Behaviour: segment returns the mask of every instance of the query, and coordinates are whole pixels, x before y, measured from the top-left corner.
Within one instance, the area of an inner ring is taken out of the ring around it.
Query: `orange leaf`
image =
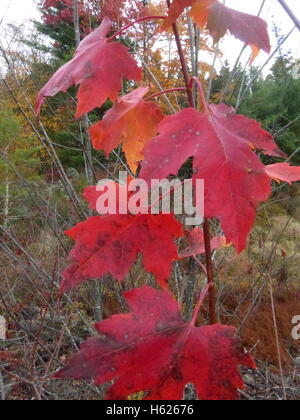
[[[168,16],[163,25],[161,30],[165,30],[171,26],[179,17],[183,13],[184,9],[192,6],[193,10],[198,14],[200,19],[200,13],[203,13],[203,24],[200,26],[205,26],[208,19],[209,12],[208,7],[217,0],[203,0],[199,1],[195,0],[174,0],[170,6]]]
[[[164,116],[155,103],[151,102],[145,102],[143,99],[144,95],[148,92],[148,88],[141,87],[118,99],[117,103],[105,115],[103,120],[94,125],[90,130],[94,148],[98,150],[103,150],[107,155],[122,142],[123,144],[123,149],[125,153],[127,161],[132,171],[136,172],[138,166],[138,162],[143,160],[144,157],[142,151],[151,138],[157,134],[157,127]]]

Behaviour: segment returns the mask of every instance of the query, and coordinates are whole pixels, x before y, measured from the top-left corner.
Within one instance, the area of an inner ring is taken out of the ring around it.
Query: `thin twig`
[[[287,395],[286,388],[283,371],[282,360],[280,346],[279,338],[277,321],[276,312],[275,308],[273,291],[272,282],[271,278],[269,278],[270,296],[271,300],[272,312],[274,327],[276,341],[276,345],[277,349],[279,366],[281,379],[282,383],[284,398],[284,400],[287,400]]]
[[[278,1],[287,13],[298,29],[300,32],[300,22],[299,20],[290,8],[285,1],[286,0],[278,0]]]

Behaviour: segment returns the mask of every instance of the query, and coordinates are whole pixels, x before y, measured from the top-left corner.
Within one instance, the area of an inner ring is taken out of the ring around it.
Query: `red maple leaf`
[[[147,102],[143,100],[144,95],[148,92],[148,88],[141,87],[118,99],[115,105],[104,116],[103,120],[94,125],[90,130],[94,148],[98,150],[104,150],[107,156],[121,143],[123,143],[123,150],[131,170],[135,173],[137,169],[139,161],[143,160],[143,156],[142,151],[147,143],[157,134],[157,126],[164,116],[155,103],[151,102]]]
[[[173,214],[167,215],[149,215],[151,208],[145,208],[146,214],[139,214],[135,216],[128,213],[128,203],[134,193],[129,190],[129,181],[134,179],[128,177],[127,184],[121,184],[111,181],[114,187],[111,191],[107,187],[99,189],[95,186],[87,187],[84,191],[84,196],[91,208],[99,213],[98,202],[99,197],[103,201],[107,199],[116,198],[116,214],[92,217],[69,230],[65,233],[77,242],[70,254],[71,265],[64,271],[61,289],[61,294],[87,279],[100,277],[106,274],[110,274],[120,281],[126,276],[139,254],[143,254],[144,269],[154,274],[162,287],[166,287],[168,279],[170,275],[172,262],[178,260],[177,246],[175,240],[183,235],[182,225],[176,220]],[[109,196],[113,190],[113,197]],[[148,200],[148,193],[144,199]],[[139,194],[140,198],[144,194]]]
[[[121,88],[122,78],[138,81],[141,79],[141,71],[138,67],[135,61],[128,52],[128,48],[117,42],[113,42],[106,38],[112,27],[112,23],[108,18],[104,18],[102,23],[99,28],[94,31],[81,42],[75,54],[74,58],[59,69],[42,89],[38,95],[35,109],[37,114],[39,114],[45,97],[54,96],[61,91],[66,91],[70,86],[80,84],[78,95],[78,104],[76,117],[79,117],[97,107],[99,107],[109,98],[113,101],[116,99]]]
[[[77,242],[70,254],[71,264],[63,274],[63,281],[61,287],[61,294],[87,279],[98,278],[106,274],[110,274],[120,281],[126,276],[139,254],[143,254],[144,269],[154,274],[161,286],[165,288],[171,272],[171,264],[178,259],[177,248],[175,240],[183,235],[181,224],[175,219],[174,215],[112,215],[90,217],[87,221],[78,224],[65,233]]]
[[[160,124],[158,128],[160,135],[152,140],[144,150],[145,160],[142,164],[140,177],[148,181],[152,178],[153,174],[162,179],[171,174],[175,175],[188,158],[193,157],[194,179],[204,179],[205,217],[210,218],[216,217],[220,219],[228,243],[233,243],[238,251],[242,251],[246,245],[247,236],[253,225],[255,218],[256,208],[260,202],[267,200],[271,192],[271,184],[269,175],[265,172],[265,167],[254,152],[254,148],[261,150],[265,153],[274,156],[284,156],[273,140],[271,135],[261,128],[260,124],[242,115],[235,115],[232,109],[225,105],[212,105],[209,111],[201,113],[192,108],[185,109],[174,115],[166,117]]]
[[[229,30],[231,34],[245,43],[245,44],[250,45],[253,51],[253,58],[255,58],[261,48],[269,54],[271,47],[266,22],[259,17],[237,11],[224,5],[220,2],[216,0],[173,0],[169,12],[168,18],[164,24],[163,28],[170,26],[181,14],[186,7],[191,7],[190,14],[194,20],[202,29],[206,26],[213,38],[214,42],[218,42],[226,33]]]
[[[114,383],[107,392],[106,399],[111,400],[126,399],[129,395],[142,391],[147,393],[146,400],[182,400],[185,384],[193,383],[201,400],[232,400],[238,397],[237,389],[243,389],[244,385],[238,367],[242,365],[251,368],[256,368],[253,359],[242,350],[235,328],[219,325],[195,327],[194,322],[188,323],[183,322],[178,304],[169,292],[161,291],[146,286],[139,289],[134,289],[124,294],[132,313],[116,315],[96,325],[100,336],[88,339],[82,346],[79,354],[73,356],[68,365],[55,376],[59,378],[70,378],[80,379],[93,377],[97,386],[114,380]]]
[[[186,231],[185,234],[188,246],[184,250],[179,253],[179,258],[186,258],[199,255],[205,253],[204,233],[202,228],[197,227],[191,231]],[[226,240],[224,236],[215,236],[211,241],[211,249],[214,250],[220,248],[226,244]]]

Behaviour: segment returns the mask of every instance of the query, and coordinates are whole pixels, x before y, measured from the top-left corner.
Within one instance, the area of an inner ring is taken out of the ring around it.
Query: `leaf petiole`
[[[198,316],[199,312],[210,289],[213,285],[212,283],[208,283],[201,293],[200,294],[198,302],[194,311],[194,312],[190,325],[194,327],[196,323]]]
[[[201,100],[206,113],[209,113],[209,107],[206,101],[206,100],[203,89],[201,81],[196,77],[194,77],[196,76],[192,77],[189,83],[189,89],[191,90],[195,82],[196,86],[197,85],[199,93],[200,93]]]
[[[164,20],[168,18],[165,16],[148,16],[146,17],[140,18],[133,22],[125,26],[115,33],[115,34],[108,38],[109,42],[113,40],[124,32],[131,27],[138,23],[144,22],[150,20],[155,20],[162,19]]]
[[[161,91],[154,94],[145,98],[145,100],[149,100],[165,94],[179,91],[183,91],[185,92],[188,90],[184,87],[180,87],[178,88],[174,88],[166,90]]]

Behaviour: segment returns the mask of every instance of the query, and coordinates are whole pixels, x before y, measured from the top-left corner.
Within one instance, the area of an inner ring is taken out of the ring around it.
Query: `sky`
[[[3,19],[2,25],[4,23],[12,22],[17,23],[21,23],[26,20],[40,17],[37,9],[35,0],[0,0],[0,23]]]
[[[277,39],[272,32],[275,23],[278,28],[280,28],[282,35],[286,35],[295,25],[277,0],[266,0],[265,5],[260,16],[267,21],[271,38],[272,52],[277,45]],[[258,14],[263,0],[250,0],[246,1],[236,0],[226,0],[226,5],[246,13],[254,14]],[[226,36],[221,45],[221,50],[224,51],[225,55],[229,55],[231,59],[230,62],[234,62],[242,47],[240,42],[231,36]],[[295,59],[300,59],[300,32],[296,28],[285,44],[284,50],[291,50],[292,53]],[[300,0],[286,0],[286,3],[300,20]],[[255,60],[254,64],[258,66],[263,65],[269,56],[265,53],[261,51],[259,57]],[[251,56],[251,51],[249,47],[245,53],[246,57]]]
[[[17,24],[22,24],[27,20],[39,18],[39,13],[36,6],[37,0],[0,0],[0,26],[13,22]],[[282,30],[282,34],[286,34],[295,26],[277,0],[265,0],[265,4],[261,16],[269,23],[270,33],[274,23]],[[241,42],[228,35],[221,43],[220,47],[224,54],[224,57],[228,58],[230,63],[234,63],[242,47]],[[263,1],[261,0],[250,0],[246,1],[236,0],[226,0],[226,5],[247,13],[257,14]],[[300,59],[300,32],[296,29],[285,45],[286,50],[290,49],[294,57]],[[296,15],[300,19],[300,0],[285,0]],[[263,64],[268,57],[264,52],[261,52],[259,57],[255,60],[255,65],[259,66]],[[246,62],[251,53],[250,48],[246,50],[243,60]],[[273,48],[276,46],[276,40],[272,33],[271,34],[271,40]]]

